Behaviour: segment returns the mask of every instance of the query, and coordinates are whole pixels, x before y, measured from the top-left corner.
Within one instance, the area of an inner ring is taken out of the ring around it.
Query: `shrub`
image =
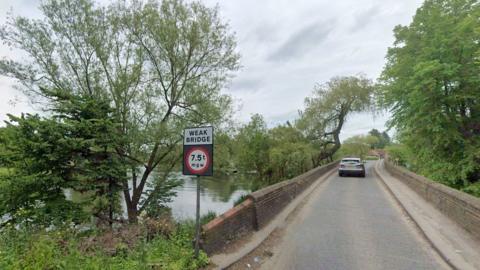
[[[463,191],[477,197],[480,197],[480,182],[476,182],[476,183],[468,185],[468,186],[462,189],[462,191]]]
[[[198,259],[194,258],[194,251],[192,245],[192,241],[194,233],[194,224],[190,222],[177,224],[173,232],[167,237],[160,234],[148,241],[139,234],[132,236],[136,238],[134,245],[123,238],[115,242],[114,248],[115,252],[111,253],[103,249],[98,242],[90,247],[88,251],[82,249],[83,242],[94,236],[95,232],[87,237],[80,236],[71,230],[61,229],[49,232],[42,231],[22,230],[7,228],[0,232],[0,269],[5,270],[27,269],[32,270],[57,269],[88,270],[113,269],[111,270],[146,269],[191,270],[200,268],[208,264],[208,256],[202,251]],[[122,237],[122,232],[114,233],[108,232],[116,236]],[[99,242],[104,238],[98,237]]]
[[[200,224],[203,225],[207,224],[209,222],[217,217],[217,214],[213,211],[208,211],[207,214],[201,216],[200,219]]]
[[[233,205],[236,206],[240,204],[246,200],[248,195],[249,194],[244,194],[242,195],[237,199],[234,201]]]

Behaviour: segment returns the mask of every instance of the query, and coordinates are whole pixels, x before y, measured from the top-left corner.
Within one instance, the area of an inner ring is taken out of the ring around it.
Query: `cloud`
[[[230,88],[231,90],[232,88],[232,92],[239,91],[250,91],[255,92],[259,90],[262,86],[262,79],[258,77],[241,77],[237,80],[236,81],[235,79]]]
[[[354,17],[353,23],[349,30],[352,32],[355,32],[360,31],[364,28],[369,26],[375,19],[379,14],[381,10],[379,6],[371,6],[371,7],[365,10],[356,13]]]
[[[267,60],[272,61],[283,61],[303,56],[326,40],[333,29],[334,25],[333,21],[320,21],[307,25],[302,28],[289,37],[275,52],[268,56]]]
[[[235,32],[238,42],[238,51],[242,54],[241,61],[242,69],[238,71],[225,93],[230,94],[237,101],[236,106],[241,107],[234,117],[241,122],[249,121],[251,115],[258,113],[262,114],[270,125],[280,124],[295,118],[298,110],[303,108],[305,97],[310,94],[315,83],[322,83],[334,76],[353,75],[362,72],[372,79],[377,77],[385,63],[384,57],[387,49],[393,42],[392,28],[399,24],[408,24],[423,0],[345,0],[339,1],[317,0],[261,0],[224,1],[220,0],[199,0],[212,8],[219,3],[222,20],[228,21],[231,31]],[[14,104],[7,102],[22,94],[11,87],[17,82],[0,76],[0,120],[4,119],[7,112],[17,114],[21,112],[35,110],[24,103]],[[12,7],[14,14],[37,18],[41,16],[37,8],[42,0],[26,0],[10,1],[0,0],[0,24],[4,23],[7,11]],[[355,115],[348,119],[342,136],[354,135],[374,127],[383,131],[384,119],[373,120],[370,116]],[[0,57],[19,56],[0,43]],[[119,0],[94,0],[100,4]]]

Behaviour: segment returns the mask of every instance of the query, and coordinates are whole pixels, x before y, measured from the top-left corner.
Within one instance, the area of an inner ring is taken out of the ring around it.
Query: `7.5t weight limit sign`
[[[200,127],[198,128],[189,128],[184,130],[183,159],[183,174],[186,175],[209,176],[213,175],[213,127]]]

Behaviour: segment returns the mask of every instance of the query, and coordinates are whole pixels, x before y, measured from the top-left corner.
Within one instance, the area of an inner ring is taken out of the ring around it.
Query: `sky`
[[[311,94],[315,84],[325,82],[335,76],[345,76],[363,74],[374,80],[379,76],[384,65],[387,48],[394,43],[393,29],[397,24],[405,25],[410,23],[416,10],[421,4],[422,0],[344,0],[338,1],[320,0],[201,0],[208,6],[212,7],[218,4],[223,20],[229,23],[231,31],[235,32],[238,44],[237,48],[241,56],[241,68],[224,91],[234,97],[236,110],[235,119],[240,122],[247,122],[254,113],[262,114],[270,127],[294,120],[303,106],[304,98]],[[6,113],[17,115],[23,112],[33,112],[34,110],[22,93],[15,88],[16,81],[0,76],[0,121],[7,119]],[[341,139],[360,134],[365,134],[373,128],[385,130],[385,123],[388,119],[388,113],[381,114],[361,113],[349,116],[341,134]],[[0,0],[0,24],[5,24],[7,12],[11,10],[16,15],[39,18],[41,14],[38,10],[40,0]],[[19,58],[19,53],[9,49],[4,44],[0,44],[0,57]]]

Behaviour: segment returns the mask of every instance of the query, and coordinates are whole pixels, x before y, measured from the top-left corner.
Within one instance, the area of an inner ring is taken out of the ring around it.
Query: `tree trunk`
[[[138,211],[136,205],[132,205],[131,203],[130,207],[128,204],[127,207],[128,220],[130,224],[136,224],[138,221]]]
[[[109,221],[108,221],[110,229],[111,228],[113,227],[113,211],[114,203],[113,184],[113,180],[110,176],[109,178],[109,184],[108,189],[109,195],[108,193],[109,199],[109,211],[108,215]]]

